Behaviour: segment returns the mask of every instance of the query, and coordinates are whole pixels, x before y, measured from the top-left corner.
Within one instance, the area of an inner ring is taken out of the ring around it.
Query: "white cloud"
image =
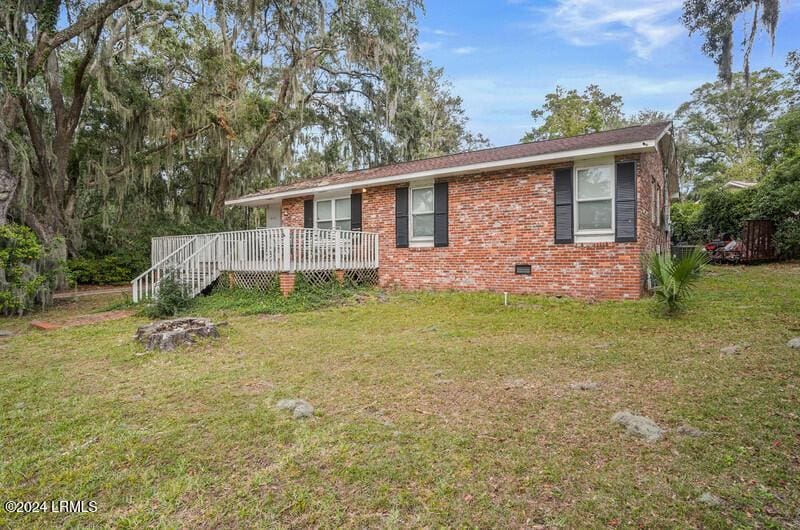
[[[679,21],[682,0],[655,0],[646,3],[641,0],[557,0],[556,5],[550,8],[536,10],[545,13],[547,28],[574,45],[587,46],[608,42],[625,42],[639,58],[647,59],[657,49],[665,46],[686,32]]]
[[[423,52],[435,50],[441,48],[443,42],[437,41],[421,41],[418,45],[420,51]]]
[[[455,48],[452,50],[454,54],[461,55],[468,55],[473,53],[478,50],[477,49],[476,47],[462,46],[464,47],[459,47]]]
[[[424,33],[432,34],[438,37],[453,37],[459,35],[456,32],[440,28],[435,28],[428,26],[420,26],[420,30]]]

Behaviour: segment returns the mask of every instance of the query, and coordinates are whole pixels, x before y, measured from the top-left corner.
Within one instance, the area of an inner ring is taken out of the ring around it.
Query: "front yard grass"
[[[0,341],[0,500],[95,500],[99,510],[82,514],[0,514],[0,527],[104,526],[125,527],[398,527],[402,526],[549,527],[789,527],[800,522],[800,351],[787,348],[787,340],[800,334],[800,264],[785,264],[743,268],[713,268],[682,317],[661,319],[649,301],[588,303],[564,299],[512,296],[508,308],[497,294],[399,293],[382,300],[364,296],[343,306],[288,315],[238,316],[233,306],[205,301],[199,311],[228,321],[220,340],[168,353],[147,353],[130,339],[141,317],[43,333],[30,330]],[[663,441],[646,444],[610,422],[611,414],[625,408],[648,416],[670,431]],[[305,398],[317,408],[314,419],[299,422],[273,405],[283,397]],[[712,433],[700,438],[678,436],[673,430],[684,423]],[[706,506],[696,499],[707,491],[725,500],[721,506]],[[598,390],[572,390],[571,382],[597,381]],[[24,320],[0,321],[0,327],[22,331]],[[740,354],[722,355],[719,348],[739,344]]]

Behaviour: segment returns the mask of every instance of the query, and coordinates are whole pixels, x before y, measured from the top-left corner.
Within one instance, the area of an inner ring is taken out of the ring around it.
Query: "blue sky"
[[[482,132],[496,145],[515,143],[532,124],[530,110],[541,105],[545,95],[557,86],[580,89],[591,83],[622,96],[627,114],[647,107],[670,112],[689,98],[692,89],[716,77],[716,68],[712,61],[700,53],[701,36],[690,37],[679,21],[682,0],[463,0],[457,2],[426,0],[426,12],[419,17],[421,54],[438,66],[442,66],[456,93],[462,97],[474,131]],[[751,61],[753,69],[769,66],[783,71],[787,51],[800,48],[800,6],[798,1],[783,2],[774,55],[764,34],[756,44]],[[735,67],[741,68],[741,56],[739,52],[735,57]],[[745,22],[741,20],[736,22],[738,31]]]

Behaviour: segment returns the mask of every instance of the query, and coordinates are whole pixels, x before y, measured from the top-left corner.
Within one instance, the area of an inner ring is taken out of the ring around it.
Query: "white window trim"
[[[435,195],[434,184],[431,180],[427,182],[416,183],[413,185],[409,186],[408,197],[409,217],[408,221],[409,239],[409,247],[424,247],[433,246],[434,242],[434,236],[422,236],[414,237],[413,224],[414,215],[413,206],[413,191],[416,190],[430,188]],[[430,213],[435,215],[435,205],[434,208]]]
[[[351,220],[352,212],[347,217],[339,218],[336,217],[335,201],[340,200],[351,200],[350,194],[345,196],[325,197],[314,198],[314,228],[318,228],[318,217],[317,206],[319,202],[324,202],[331,201],[331,229],[337,229],[336,226],[337,221]]]
[[[577,242],[605,242],[609,240],[607,236],[613,236],[615,233],[615,194],[616,190],[615,165],[604,163],[596,163],[589,165],[575,165],[573,173],[573,189],[574,235]],[[578,201],[578,170],[587,170],[596,169],[598,168],[610,169],[611,173],[611,189],[610,193],[611,207],[611,229],[579,229],[579,211],[578,206],[579,202],[589,202],[609,199],[586,199]]]

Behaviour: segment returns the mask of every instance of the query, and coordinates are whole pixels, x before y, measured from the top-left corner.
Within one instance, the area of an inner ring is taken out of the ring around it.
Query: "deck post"
[[[335,271],[341,269],[341,240],[339,230],[334,230],[333,233],[334,248],[335,260]]]
[[[290,239],[290,231],[288,227],[282,228],[283,234],[283,243],[282,262],[280,270],[287,272],[291,270],[290,265],[290,257],[291,255],[290,250],[291,246]]]
[[[379,268],[379,234],[375,233],[373,237],[374,241],[374,250],[373,248],[374,256],[374,262],[375,268]]]

